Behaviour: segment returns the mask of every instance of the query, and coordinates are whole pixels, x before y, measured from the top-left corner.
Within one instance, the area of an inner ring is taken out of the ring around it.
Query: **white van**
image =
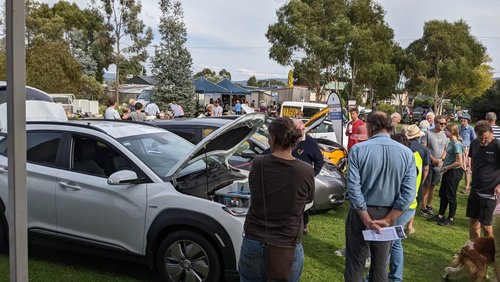
[[[284,116],[288,117],[295,118],[300,111],[302,112],[304,118],[308,119],[328,106],[323,103],[304,102],[288,101],[284,101],[281,106],[280,116]]]

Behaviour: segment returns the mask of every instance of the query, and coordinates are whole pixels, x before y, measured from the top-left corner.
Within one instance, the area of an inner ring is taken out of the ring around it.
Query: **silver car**
[[[164,281],[214,281],[238,279],[237,264],[241,245],[244,219],[242,209],[218,203],[217,190],[232,190],[245,184],[246,176],[227,165],[227,158],[265,121],[261,114],[245,116],[219,129],[203,142],[195,146],[177,135],[154,126],[143,124],[109,121],[29,122],[27,126],[27,151],[28,229],[30,238],[43,238],[45,242],[69,243],[73,246],[115,256],[123,256],[146,264],[157,270]],[[1,133],[0,140],[0,230],[1,244],[5,245],[8,232],[5,209],[8,204],[7,133]],[[227,136],[238,136],[237,140]]]
[[[340,172],[338,168],[325,161],[325,165],[315,179],[315,188],[314,201],[311,209],[315,211],[324,211],[332,209],[340,205],[345,202],[346,188],[346,180],[344,175]],[[214,131],[232,122],[232,118],[198,118],[165,120],[155,120],[152,124],[168,130],[175,133],[189,141],[195,144],[202,142]],[[240,146],[228,160],[230,165],[243,170],[249,170],[253,156],[257,154],[262,154],[269,148],[266,124],[263,124],[256,133],[242,143]],[[221,194],[224,190],[219,191]]]

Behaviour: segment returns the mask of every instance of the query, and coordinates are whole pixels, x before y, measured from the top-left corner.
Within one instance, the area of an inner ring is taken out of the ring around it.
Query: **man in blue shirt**
[[[468,113],[464,113],[459,116],[461,126],[459,128],[459,134],[462,139],[462,144],[464,147],[462,168],[465,174],[465,188],[461,193],[469,193],[471,185],[471,175],[472,173],[470,163],[469,152],[470,144],[476,137],[473,127],[469,125],[471,117]]]
[[[241,115],[242,106],[241,105],[239,100],[237,100],[235,106],[235,111],[236,115]]]
[[[416,176],[415,161],[412,151],[405,146],[391,139],[389,134],[392,129],[390,116],[383,112],[375,112],[368,115],[366,123],[370,140],[354,145],[349,154],[349,164],[347,192],[350,202],[350,207],[346,221],[346,266],[344,276],[346,282],[358,282],[363,280],[363,273],[366,259],[370,252],[371,258],[371,265],[369,275],[371,281],[387,281],[387,263],[391,242],[368,242],[363,239],[362,231],[367,229],[378,230],[384,227],[391,226],[402,213],[407,210],[415,198],[416,190]]]

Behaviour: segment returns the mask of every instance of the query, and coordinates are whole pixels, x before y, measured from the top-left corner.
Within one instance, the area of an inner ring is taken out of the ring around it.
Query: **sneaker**
[[[371,257],[370,256],[368,257],[367,258],[365,262],[365,268],[370,268],[371,264]]]
[[[434,215],[434,212],[432,207],[430,206],[426,206],[427,214],[430,215]]]
[[[446,219],[445,220],[439,221],[436,223],[440,226],[447,227],[451,227],[455,225],[454,222],[454,220]]]
[[[433,211],[426,208],[421,208],[421,215],[424,216],[430,216],[434,215]]]
[[[431,221],[440,222],[444,221],[445,219],[444,217],[440,217],[437,215],[434,216],[429,218],[428,217],[427,221]]]
[[[306,227],[305,229],[304,227],[303,234],[308,234],[309,233],[309,229]]]

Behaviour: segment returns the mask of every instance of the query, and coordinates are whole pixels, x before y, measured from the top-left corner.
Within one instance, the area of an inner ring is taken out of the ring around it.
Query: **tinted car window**
[[[56,162],[57,153],[59,146],[62,134],[54,132],[31,132],[27,134],[27,161],[33,163],[55,166]]]
[[[311,108],[304,106],[303,109],[303,116],[306,117],[311,117],[313,116],[321,110],[322,109],[316,108]]]
[[[55,132],[28,132],[27,135],[27,161],[31,163],[46,165],[51,166],[56,166],[56,161],[57,153],[59,146],[62,134]],[[7,156],[7,138],[4,138],[0,144],[0,154]]]
[[[193,144],[197,144],[199,140],[197,140],[196,135],[196,129],[194,128],[165,128],[168,130],[172,132],[190,142]]]

